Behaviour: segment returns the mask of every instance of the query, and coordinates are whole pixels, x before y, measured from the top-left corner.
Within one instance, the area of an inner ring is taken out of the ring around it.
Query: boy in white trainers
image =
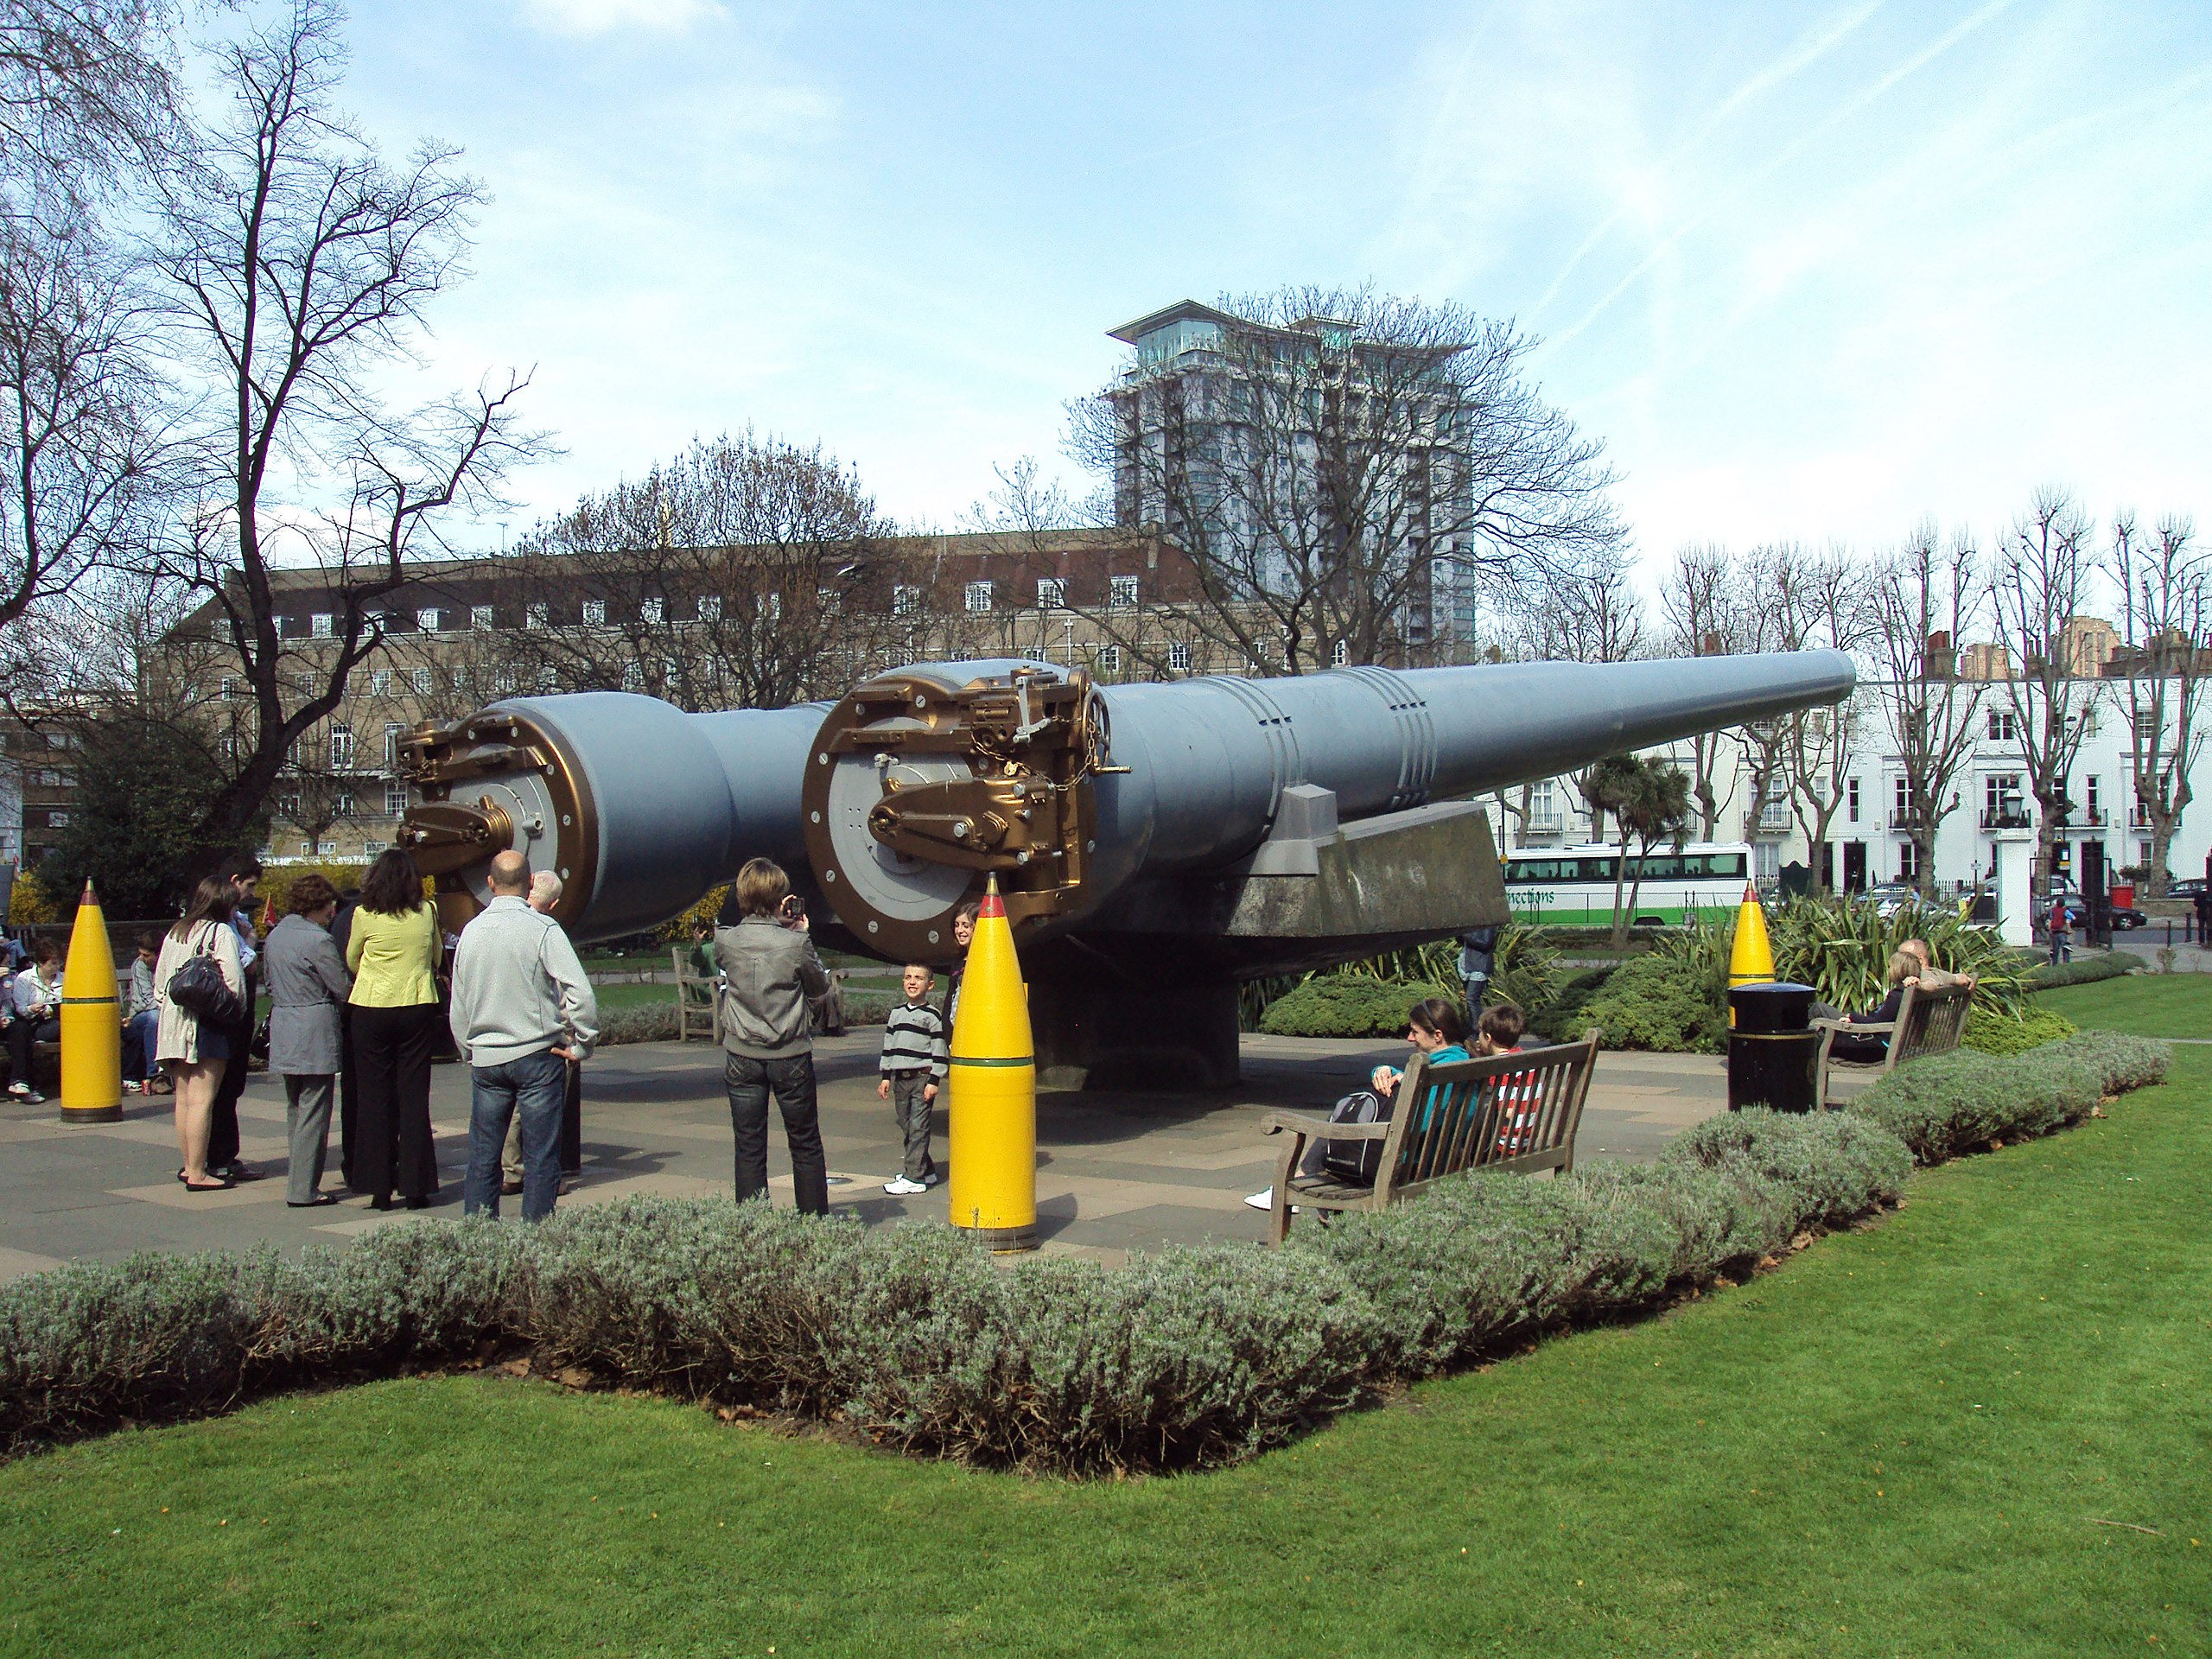
[[[929,1149],[934,1103],[949,1070],[946,1018],[928,999],[933,981],[933,970],[923,964],[909,964],[904,970],[902,986],[906,1000],[887,1014],[880,1065],[879,1097],[891,1099],[904,1136],[904,1162],[901,1176],[884,1185],[885,1192],[903,1197],[925,1192],[938,1179]]]

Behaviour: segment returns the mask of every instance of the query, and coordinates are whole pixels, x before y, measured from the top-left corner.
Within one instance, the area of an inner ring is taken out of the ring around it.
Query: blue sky
[[[1057,467],[1063,404],[1109,377],[1120,350],[1103,331],[1168,302],[1315,281],[1459,302],[1543,337],[1531,365],[1547,394],[1607,442],[1640,551],[1656,563],[1685,540],[1893,543],[1925,515],[1990,535],[2046,482],[2073,487],[2093,510],[2212,512],[2205,461],[2212,448],[2212,8],[2021,0],[1748,4],[753,6],[727,0],[390,0],[356,7],[347,98],[367,128],[396,149],[426,133],[461,143],[490,192],[470,284],[440,305],[430,365],[448,384],[512,364],[537,366],[532,409],[568,453],[521,478],[514,530],[705,435],[747,427],[834,450],[899,519],[947,526],[993,485],[992,465],[1034,453]]]

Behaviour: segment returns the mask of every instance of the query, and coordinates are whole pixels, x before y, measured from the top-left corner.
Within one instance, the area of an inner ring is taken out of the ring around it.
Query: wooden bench
[[[1279,1245],[1287,1236],[1294,1209],[1317,1211],[1377,1210],[1420,1194],[1439,1181],[1478,1168],[1516,1173],[1573,1169],[1574,1140],[1593,1071],[1600,1033],[1592,1029],[1584,1041],[1432,1066],[1416,1055],[1402,1077],[1388,1122],[1335,1124],[1321,1115],[1272,1111],[1262,1120],[1264,1132],[1290,1135],[1278,1164],[1273,1193],[1270,1241]],[[1330,1175],[1304,1176],[1296,1173],[1307,1145],[1315,1141],[1382,1141],[1376,1179],[1371,1188]]]
[[[720,1042],[719,1017],[721,983],[718,975],[700,971],[690,947],[677,946],[672,951],[679,1019],[678,1041],[690,1040],[695,1034],[711,1043]],[[836,969],[829,973],[830,986],[822,997],[809,1000],[811,1027],[816,1035],[842,1035],[847,1028],[842,993],[849,970]]]
[[[689,1040],[696,1034],[710,1043],[719,1042],[719,978],[712,972],[701,972],[695,955],[696,946],[677,945],[672,950],[679,1020],[678,1041]]]
[[[1950,1052],[1959,1047],[1971,1001],[1972,988],[1964,982],[1923,989],[1916,982],[1909,982],[1903,988],[1895,1020],[1861,1024],[1836,1019],[1815,1020],[1812,1026],[1822,1033],[1816,1068],[1815,1110],[1827,1109],[1831,1071],[1878,1077],[1903,1061]],[[1831,1052],[1839,1034],[1888,1038],[1880,1058],[1856,1059]]]

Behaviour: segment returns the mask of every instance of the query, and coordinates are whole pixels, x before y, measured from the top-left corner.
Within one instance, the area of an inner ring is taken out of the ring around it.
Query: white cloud
[[[569,35],[593,35],[623,30],[664,33],[682,31],[700,22],[726,15],[716,0],[523,0],[523,13],[533,24],[550,32]]]

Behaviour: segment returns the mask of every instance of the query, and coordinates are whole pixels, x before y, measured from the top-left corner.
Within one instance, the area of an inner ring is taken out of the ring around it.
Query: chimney
[[[1924,648],[1922,667],[1923,680],[1951,680],[1957,677],[1956,658],[1950,635],[1947,631],[1936,631],[1929,636]]]

